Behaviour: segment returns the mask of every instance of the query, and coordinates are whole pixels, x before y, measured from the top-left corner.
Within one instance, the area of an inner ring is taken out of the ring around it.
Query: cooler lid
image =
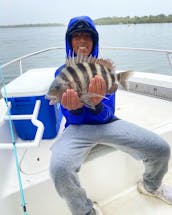
[[[24,97],[37,96],[46,95],[50,85],[54,79],[54,75],[57,68],[39,68],[37,69],[33,69],[29,70],[23,74],[6,85],[5,90],[6,88],[7,96],[8,98],[19,97]],[[5,97],[5,92],[3,87],[1,90],[1,92],[3,97]]]

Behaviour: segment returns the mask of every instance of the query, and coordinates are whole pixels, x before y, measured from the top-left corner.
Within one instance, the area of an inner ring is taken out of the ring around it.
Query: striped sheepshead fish
[[[106,94],[111,94],[117,90],[118,84],[127,90],[127,82],[128,78],[132,75],[133,71],[126,71],[118,73],[115,72],[115,67],[113,63],[108,59],[99,59],[92,57],[86,57],[80,56],[71,58],[66,60],[66,66],[61,70],[59,74],[52,83],[47,93],[46,98],[50,100],[50,104],[60,103],[63,93],[68,89],[73,89],[77,92],[80,99],[85,105],[93,109],[95,108],[93,104],[90,103],[90,97],[100,96],[100,95],[88,93],[88,88],[91,78],[97,75],[101,75],[104,79],[106,83]]]

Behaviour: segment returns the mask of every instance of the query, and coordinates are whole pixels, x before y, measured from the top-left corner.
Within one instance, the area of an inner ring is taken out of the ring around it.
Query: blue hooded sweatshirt
[[[61,108],[62,112],[66,119],[66,122],[65,127],[69,126],[71,124],[78,124],[76,125],[85,124],[102,124],[111,122],[117,119],[114,115],[115,111],[115,93],[105,96],[109,99],[103,99],[97,106],[96,104],[95,110],[89,108],[85,106],[79,109],[70,111],[66,109],[61,105]],[[83,31],[90,32],[92,36],[93,42],[93,49],[91,55],[95,57],[98,57],[99,46],[98,41],[99,43],[99,37],[97,31],[93,22],[88,16],[79,16],[81,17],[76,17],[71,19],[69,23],[67,28],[65,40],[66,40],[66,57],[71,57],[73,52],[71,45],[71,39],[72,33],[79,31]],[[65,65],[63,65],[56,71],[55,76],[57,76],[62,69],[63,69]]]

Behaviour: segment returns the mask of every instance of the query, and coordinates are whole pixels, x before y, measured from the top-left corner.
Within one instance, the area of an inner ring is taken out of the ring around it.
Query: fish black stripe
[[[73,88],[75,91],[74,87],[75,88],[73,85],[73,82],[72,84],[68,77],[65,73],[66,72],[60,72],[59,77],[60,78],[66,83],[67,83],[67,84],[69,88]]]
[[[89,63],[85,62],[83,64],[85,67],[87,71],[88,77],[88,82],[90,83],[91,80],[93,76]]]
[[[94,78],[95,75],[97,75],[97,70],[95,66],[95,64],[91,63],[89,64]]]
[[[107,86],[108,84],[108,83],[106,71],[104,68],[104,66],[100,65],[101,66],[101,70],[102,76],[104,79],[106,83]],[[108,89],[108,86],[107,87]]]
[[[59,77],[66,82],[69,82],[69,80],[65,73],[61,72],[60,71]]]
[[[78,67],[82,72],[84,76],[84,80],[85,80],[87,87],[89,82],[89,77],[88,72],[86,68],[83,64],[84,63],[78,63],[77,65]]]
[[[80,92],[82,92],[82,86],[80,85],[82,85],[80,80],[78,76],[76,71],[75,70],[72,66],[70,66],[66,68],[68,71],[72,76],[75,82],[78,87],[77,91]]]
[[[75,70],[78,77],[80,81],[81,85],[80,86],[82,87],[82,91],[80,92],[85,93],[87,88],[87,84],[84,77],[83,71],[79,69],[80,68],[76,65],[78,64],[72,64],[72,68]]]
[[[120,82],[121,78],[121,73],[118,73],[117,78],[118,82]]]
[[[105,69],[107,77],[108,83],[108,90],[112,87],[112,83],[111,72],[110,73],[111,69],[110,71],[107,67],[103,68]]]
[[[112,83],[113,85],[116,81],[115,73],[113,72],[110,73],[112,79]]]

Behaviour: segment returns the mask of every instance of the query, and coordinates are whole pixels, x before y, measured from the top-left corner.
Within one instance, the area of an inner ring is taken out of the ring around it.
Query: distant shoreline
[[[45,23],[41,24],[26,24],[12,25],[0,25],[0,28],[19,28],[22,27],[20,28],[25,27],[53,27],[58,26],[58,27],[62,26],[66,26],[64,24],[56,23]]]
[[[67,25],[61,24],[25,24],[27,25],[23,24],[25,25],[5,25],[1,26],[0,24],[0,28],[23,28],[27,27],[25,28],[34,27],[63,27]],[[119,22],[121,23],[110,23],[112,22],[108,23],[110,22],[104,23],[106,22],[101,23],[99,22],[97,23],[95,22],[96,25],[118,25],[123,24],[121,25],[140,24],[159,24],[172,23],[172,22],[143,22],[137,23],[133,22],[133,23],[131,22],[125,23]]]
[[[129,17],[131,16],[121,17],[115,17],[117,16],[111,17],[104,17],[96,19],[94,21],[96,25],[109,25],[128,24],[146,24],[165,23],[172,23],[172,17],[171,13],[170,15],[159,14],[159,15],[152,16],[154,15],[145,16],[137,17],[139,16]],[[10,25],[0,25],[0,28],[10,28],[27,27],[43,27],[66,26],[65,24],[59,23],[38,23],[36,24],[28,24]]]
[[[142,17],[136,16],[132,17],[128,16],[124,17],[105,17],[94,20],[95,24],[98,25],[109,25],[126,24],[148,24],[165,23],[172,23],[172,15],[168,15],[161,14],[157,15],[154,16],[152,15],[146,16],[140,16]]]

